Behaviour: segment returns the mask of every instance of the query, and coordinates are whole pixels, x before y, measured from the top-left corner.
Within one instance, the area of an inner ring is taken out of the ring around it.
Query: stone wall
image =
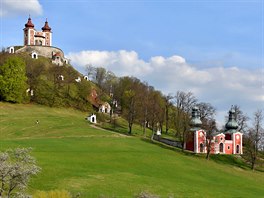
[[[178,141],[171,140],[166,138],[159,137],[158,135],[154,135],[154,140],[158,141],[171,146],[175,147],[182,148],[182,143]]]
[[[44,46],[25,46],[15,51],[15,53],[23,53],[21,52],[29,53],[36,52],[39,56],[43,56],[48,58],[52,58],[52,53],[55,52],[55,53],[59,52],[61,54],[62,58],[64,58],[64,54],[62,50],[56,47]]]

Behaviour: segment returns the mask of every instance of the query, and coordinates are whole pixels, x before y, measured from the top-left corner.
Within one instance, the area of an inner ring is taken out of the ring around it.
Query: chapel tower
[[[192,117],[190,123],[191,128],[189,133],[187,134],[186,141],[184,146],[186,150],[188,150],[192,151],[196,153],[204,153],[206,150],[206,146],[205,142],[206,138],[206,132],[203,130],[201,128],[202,123],[200,119],[200,116],[198,106],[197,108],[196,106],[192,108]]]
[[[241,132],[237,131],[238,127],[238,124],[236,120],[235,111],[232,106],[232,108],[229,112],[229,116],[228,121],[225,126],[225,139],[226,145],[229,149],[224,153],[228,154],[243,154],[242,145],[242,136],[243,134]]]
[[[31,19],[29,15],[28,21],[25,25],[24,32],[24,45],[28,45],[45,46],[52,46],[52,34],[51,29],[49,26],[47,19],[43,27],[42,26],[42,31],[36,31],[33,24]]]

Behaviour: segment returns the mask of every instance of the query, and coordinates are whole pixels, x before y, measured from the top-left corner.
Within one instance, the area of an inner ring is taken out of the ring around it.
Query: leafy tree
[[[171,101],[173,98],[174,97],[170,94],[166,95],[164,99],[165,101],[165,132],[168,133],[169,127],[169,121],[170,119],[169,112],[172,106],[173,105]]]
[[[0,197],[6,197],[8,198],[23,194],[25,189],[26,189],[31,176],[36,175],[40,170],[40,169],[36,164],[35,159],[29,154],[31,150],[30,148],[19,148],[12,150],[8,150],[4,152],[0,152]]]
[[[129,127],[129,134],[133,133],[132,132],[132,127],[133,123],[137,120],[139,120],[140,116],[139,116],[141,111],[140,108],[140,102],[142,99],[142,93],[140,92],[140,88],[142,84],[139,79],[132,77],[123,77],[121,78],[120,78],[118,91],[116,91],[117,95],[116,94],[117,98],[121,101],[122,115],[127,118]]]
[[[25,63],[21,58],[13,56],[12,56],[8,58],[7,58],[4,64],[0,66],[0,85],[1,83],[0,92],[0,100],[2,100],[10,102],[16,102],[20,103],[24,101],[25,100],[27,84],[26,85],[27,78],[25,74]]]
[[[136,96],[135,98],[136,94],[135,91],[131,90],[127,90],[126,92],[125,90],[124,97],[126,101],[126,107],[125,105],[127,112],[126,112],[129,128],[129,132],[127,133],[132,134],[132,126],[134,122],[136,114],[135,108],[136,106]]]
[[[148,115],[150,107],[151,109],[149,101],[150,97],[150,93],[152,89],[146,82],[144,83],[142,83],[141,86],[140,91],[139,89],[140,96],[142,99],[139,103],[140,107],[139,108],[140,113],[139,114],[139,122],[142,124],[143,128],[143,134],[145,138],[146,136],[146,127],[149,120],[148,121],[149,117]]]
[[[152,138],[154,135],[154,131],[157,125],[162,131],[162,127],[164,119],[164,103],[162,95],[160,91],[154,90],[154,88],[152,89],[149,95],[149,103],[148,120],[150,121],[152,132]]]

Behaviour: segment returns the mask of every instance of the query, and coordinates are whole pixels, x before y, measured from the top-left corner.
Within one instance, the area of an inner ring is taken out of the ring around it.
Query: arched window
[[[204,151],[204,146],[201,142],[200,147],[200,153],[203,153]]]
[[[219,152],[223,153],[223,149],[224,151],[223,147],[223,143],[220,143],[219,146]]]
[[[238,144],[236,147],[236,154],[239,154],[240,153],[240,149]]]

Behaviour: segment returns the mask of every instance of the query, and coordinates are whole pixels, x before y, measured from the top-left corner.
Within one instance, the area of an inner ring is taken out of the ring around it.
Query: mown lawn
[[[81,197],[132,197],[140,192],[145,191],[165,197],[173,196],[178,197],[260,197],[264,195],[264,173],[243,169],[227,164],[208,161],[202,158],[184,154],[152,144],[137,137],[132,137],[91,127],[84,119],[86,114],[74,110],[51,108],[35,105],[15,105],[0,103],[0,150],[12,147],[33,147],[33,156],[37,158],[38,164],[42,169],[41,173],[31,181],[29,191],[32,193],[37,190],[65,189],[73,193],[81,192]],[[34,123],[38,118],[39,124]]]

